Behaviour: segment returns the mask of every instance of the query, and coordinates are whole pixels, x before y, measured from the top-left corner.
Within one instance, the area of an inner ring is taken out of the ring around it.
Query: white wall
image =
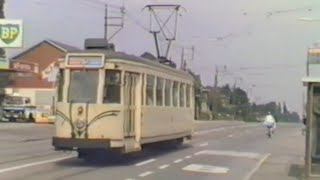
[[[36,92],[39,91],[46,91],[54,93],[55,91],[55,89],[44,89],[28,88],[5,88],[6,95],[14,95],[14,94],[19,96],[28,97],[30,98],[32,106],[33,105],[37,105],[36,102]],[[47,97],[51,100],[53,98],[51,97]]]

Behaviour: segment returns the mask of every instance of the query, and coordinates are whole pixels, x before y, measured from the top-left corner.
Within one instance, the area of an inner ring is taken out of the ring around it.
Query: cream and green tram
[[[55,125],[56,130],[52,143],[56,150],[76,150],[81,154],[85,154],[94,150],[118,150],[122,153],[127,153],[141,150],[142,145],[150,143],[172,141],[181,144],[184,138],[191,138],[193,133],[194,113],[194,95],[193,78],[189,73],[181,71],[159,62],[125,54],[119,52],[99,50],[85,50],[77,53],[68,53],[64,61],[60,66],[60,70]]]

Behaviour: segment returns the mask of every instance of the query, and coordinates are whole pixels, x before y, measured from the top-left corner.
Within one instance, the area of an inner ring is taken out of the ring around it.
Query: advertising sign
[[[39,70],[38,65],[38,64],[26,62],[20,61],[12,61],[10,64],[10,69],[11,69],[24,72],[37,73],[38,73]]]
[[[0,48],[21,48],[23,45],[23,22],[24,21],[20,20],[0,19]]]

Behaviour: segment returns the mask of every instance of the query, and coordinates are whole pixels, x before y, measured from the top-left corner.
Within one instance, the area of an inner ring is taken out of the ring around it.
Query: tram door
[[[138,73],[125,72],[124,81],[124,103],[125,107],[124,118],[124,127],[125,137],[131,137],[135,136],[135,124],[137,112],[138,93],[139,75]]]

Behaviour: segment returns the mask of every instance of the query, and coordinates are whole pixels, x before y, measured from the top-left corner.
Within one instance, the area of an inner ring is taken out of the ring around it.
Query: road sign
[[[23,22],[24,21],[20,20],[0,19],[0,48],[21,48],[23,45]]]

